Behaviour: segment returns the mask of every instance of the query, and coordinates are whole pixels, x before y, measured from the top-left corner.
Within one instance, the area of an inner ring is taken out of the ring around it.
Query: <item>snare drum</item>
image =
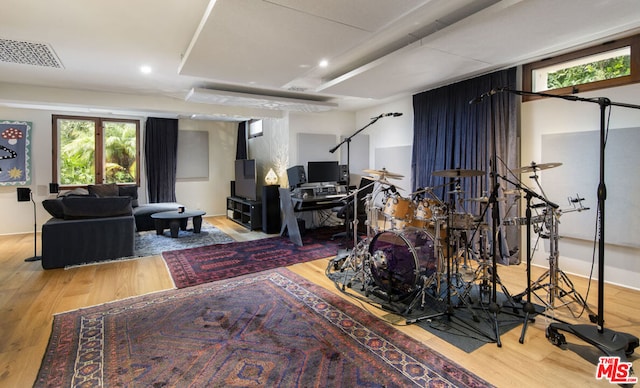
[[[413,204],[410,199],[401,197],[397,195],[393,195],[387,199],[384,207],[383,214],[388,217],[400,220],[409,221],[413,216]]]
[[[376,286],[384,292],[390,300],[400,301],[406,298],[416,291],[420,285],[421,276],[430,276],[435,272],[439,270],[433,237],[425,230],[419,229],[410,229],[401,232],[389,231],[382,232],[373,237],[369,246],[369,252],[371,256],[370,265],[370,272]]]

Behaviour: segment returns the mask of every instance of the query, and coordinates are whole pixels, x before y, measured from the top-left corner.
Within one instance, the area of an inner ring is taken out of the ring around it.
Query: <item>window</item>
[[[110,119],[91,117],[61,116],[55,115],[52,118],[52,126],[54,147],[53,158],[53,180],[63,188],[68,187],[100,183],[139,184],[139,120]]]
[[[540,92],[559,95],[576,93],[640,82],[640,35],[638,35],[552,58],[525,65],[523,69],[523,87],[525,91]],[[539,96],[525,96],[524,101],[539,98]]]
[[[263,135],[263,131],[262,120],[257,119],[253,119],[248,121],[248,136],[249,138],[253,138],[258,137]]]

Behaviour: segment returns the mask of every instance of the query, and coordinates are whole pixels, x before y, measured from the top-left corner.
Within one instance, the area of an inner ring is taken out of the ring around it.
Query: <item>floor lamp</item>
[[[36,210],[36,206],[31,189],[29,188],[22,188],[18,187],[17,190],[17,202],[26,202],[31,201],[33,204],[34,229],[34,255],[31,257],[25,259],[26,262],[32,262],[41,260],[41,256],[37,256],[37,231]]]

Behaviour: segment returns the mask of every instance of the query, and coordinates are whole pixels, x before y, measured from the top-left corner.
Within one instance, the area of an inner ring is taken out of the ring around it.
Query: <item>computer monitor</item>
[[[341,181],[340,174],[339,165],[337,161],[316,161],[312,162],[310,161],[307,165],[307,181],[310,183],[335,182]]]

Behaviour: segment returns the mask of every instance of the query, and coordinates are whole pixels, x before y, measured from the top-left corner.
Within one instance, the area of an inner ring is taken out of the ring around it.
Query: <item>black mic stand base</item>
[[[546,338],[557,347],[566,344],[565,336],[558,331],[560,330],[565,331],[574,335],[584,341],[594,346],[608,356],[624,359],[632,354],[639,345],[639,338],[630,334],[618,332],[604,328],[600,331],[597,326],[585,324],[575,324],[551,323],[546,330]]]
[[[28,262],[34,262],[39,261],[41,260],[41,256],[35,256],[27,258],[23,261]]]

